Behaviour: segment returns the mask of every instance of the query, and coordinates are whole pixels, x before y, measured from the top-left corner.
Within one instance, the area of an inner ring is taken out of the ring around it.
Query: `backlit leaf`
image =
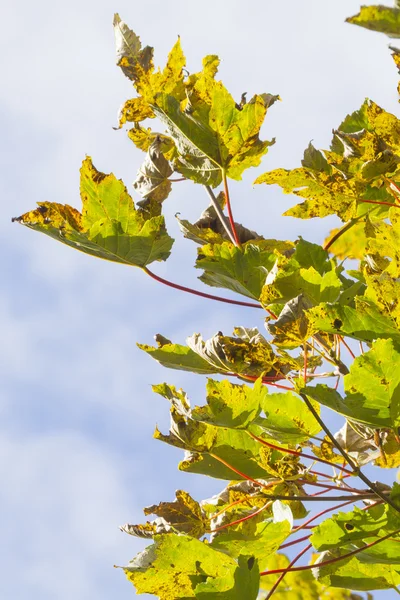
[[[258,299],[265,281],[267,274],[272,268],[276,260],[276,252],[290,250],[293,244],[287,242],[276,242],[275,240],[248,241],[240,248],[227,241],[221,244],[208,244],[201,247],[198,251],[198,256],[195,267],[204,269],[204,274],[200,276],[200,280],[210,286],[226,288],[251,298]]]
[[[356,307],[344,306],[337,303],[333,304],[323,303],[313,308],[308,311],[309,320],[315,331],[319,331],[343,335],[366,342],[372,341],[378,338],[391,338],[395,342],[400,344],[400,332],[394,320],[380,311],[378,307],[371,301],[358,297],[356,300]]]
[[[400,423],[400,354],[391,340],[380,339],[374,343],[371,350],[356,358],[350,368],[350,373],[344,376],[344,387],[346,394],[344,399],[334,390],[324,385],[318,384],[315,388],[311,387],[305,388],[307,395],[347,417],[377,428],[397,428]]]
[[[199,420],[222,426],[233,428],[246,428],[248,424],[254,421],[261,411],[262,406],[268,393],[267,389],[259,379],[253,386],[233,384],[228,381],[216,381],[208,378],[207,387],[207,406],[203,407],[196,407],[192,412],[192,416],[195,420]]]
[[[284,393],[271,393],[266,396],[263,402],[262,407],[265,414],[265,419],[256,422],[263,427],[268,435],[282,443],[286,443],[294,445],[307,441],[310,437],[316,435],[320,430],[320,426],[312,415],[303,401],[297,396],[289,391]]]
[[[127,577],[135,586],[137,593],[146,593],[153,594],[162,600],[174,600],[178,598],[187,599],[196,598],[195,589],[198,584],[206,581],[213,585],[216,579],[230,577],[234,588],[234,575],[237,568],[237,562],[227,555],[213,549],[207,543],[182,535],[166,534],[155,536],[155,543],[136,556],[124,569]]]
[[[355,24],[370,30],[384,33],[392,38],[396,38],[400,37],[400,12],[399,8],[394,8],[378,5],[380,6],[362,6],[360,12],[355,16],[347,18],[346,22],[353,24]]]
[[[163,216],[146,217],[142,212],[135,209],[133,202],[121,180],[117,180],[113,174],[106,175],[96,170],[89,157],[82,164],[80,189],[83,206],[81,214],[71,206],[48,202],[39,203],[39,208],[14,219],[30,228],[48,235],[63,243],[88,254],[111,261],[129,265],[143,267],[157,260],[164,260],[168,258],[173,241],[166,232]]]
[[[398,118],[385,111],[370,100],[366,100],[359,110],[348,116],[334,133],[330,151],[326,150],[321,154],[312,147],[306,150],[302,167],[291,170],[279,169],[262,175],[256,179],[255,183],[278,184],[285,193],[292,193],[306,200],[288,211],[284,215],[302,218],[324,217],[331,214],[337,214],[344,222],[373,210],[374,214],[387,214],[387,207],[364,203],[363,200],[374,200],[393,203],[394,199],[385,178],[390,177],[395,183],[399,178],[400,127]]]

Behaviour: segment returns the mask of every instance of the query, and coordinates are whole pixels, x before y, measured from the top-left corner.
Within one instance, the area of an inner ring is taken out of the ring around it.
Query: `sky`
[[[118,524],[144,522],[142,507],[173,498],[176,489],[184,488],[199,500],[221,490],[223,483],[179,472],[176,467],[182,453],[151,438],[156,423],[166,432],[169,418],[167,402],[151,393],[151,384],[165,381],[185,389],[195,404],[204,404],[204,377],[166,370],[138,349],[135,342],[150,343],[157,332],[179,343],[196,331],[208,338],[220,329],[229,336],[236,325],[263,328],[263,318],[257,311],[211,302],[164,287],[132,268],[94,259],[11,222],[11,218],[33,209],[37,201],[50,200],[79,207],[79,167],[86,154],[92,156],[95,167],[123,179],[129,190],[144,157],[122,131],[115,131],[119,106],[133,94],[130,83],[116,66],[112,22],[115,11],[139,34],[144,45],[155,46],[156,64],[164,65],[167,54],[180,34],[190,72],[200,69],[202,55],[218,53],[222,61],[219,75],[236,99],[244,92],[280,94],[282,100],[270,109],[263,130],[264,138],[277,140],[260,168],[249,170],[241,182],[230,186],[235,219],[267,237],[295,240],[298,235],[320,243],[337,223],[332,219],[304,222],[280,215],[296,201],[275,187],[251,186],[255,178],[264,171],[298,166],[310,139],[316,147],[328,147],[332,131],[348,113],[358,109],[366,96],[398,115],[397,76],[384,37],[344,23],[345,18],[359,11],[359,1],[277,0],[204,0],[200,3],[153,0],[142,3],[125,0],[71,0],[63,5],[45,0],[15,0],[2,7],[0,113],[2,174],[0,179],[2,284],[0,292],[1,369],[0,414],[0,518],[2,535],[0,597],[9,600],[100,600],[132,598],[134,591],[114,564],[125,565],[145,544],[119,531]],[[189,182],[177,183],[164,206],[169,233],[177,239],[170,260],[152,265],[156,273],[173,281],[207,291],[193,269],[197,245],[181,238],[174,214],[194,221],[209,202],[203,191]]]

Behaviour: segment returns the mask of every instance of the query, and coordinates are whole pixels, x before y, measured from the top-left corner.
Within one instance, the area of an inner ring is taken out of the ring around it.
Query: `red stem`
[[[225,195],[228,214],[230,224],[232,231],[236,244],[240,249],[241,245],[241,244],[237,234],[234,220],[231,208],[230,197],[229,192],[226,175],[224,171],[222,171],[224,190]]]
[[[392,207],[400,208],[400,205],[393,203],[382,201],[371,200],[363,199],[358,199],[358,201],[365,203],[369,203],[377,205],[386,205]]]
[[[262,309],[262,305],[253,303],[239,301],[221,297],[209,294],[180,285],[167,280],[157,275],[151,271],[146,267],[142,267],[142,270],[151,277],[157,281],[175,289],[183,291],[205,298],[222,302],[230,304],[243,306],[253,308],[257,308]]]
[[[309,544],[298,553],[293,559],[290,563],[286,569],[282,570],[282,572],[280,576],[269,592],[265,599],[265,600],[269,600],[272,596],[276,589],[282,581],[285,576],[287,573],[292,571],[293,566],[312,546],[313,545]]]
[[[282,550],[286,548],[297,544],[307,540],[309,539],[310,535],[307,535],[298,539],[284,544],[279,547],[279,550]]]
[[[346,342],[342,336],[338,336],[340,341],[341,341],[352,357],[354,359],[356,358],[355,354],[353,352],[350,347]]]
[[[287,453],[309,459],[313,461],[321,462],[330,466],[338,469],[350,475],[354,475],[353,472],[339,465],[330,462],[324,459],[307,454],[300,451],[297,451],[284,448],[281,447],[266,441],[261,438],[250,432],[249,431],[249,435],[262,444],[276,450],[278,450],[284,453]]]
[[[394,535],[398,535],[400,532],[400,528],[372,542],[354,550],[341,556],[337,557],[315,564],[298,567],[290,568],[291,572],[308,570],[335,563],[336,562],[344,560],[376,545],[388,539]],[[280,573],[286,573],[288,569],[276,569],[269,571],[261,572],[260,576],[264,575],[268,575]]]
[[[252,513],[251,514],[236,520],[232,522],[227,523],[210,531],[209,533],[214,533],[224,529],[238,524],[246,521],[255,516],[263,511],[271,505],[273,501],[269,501],[263,506]]]

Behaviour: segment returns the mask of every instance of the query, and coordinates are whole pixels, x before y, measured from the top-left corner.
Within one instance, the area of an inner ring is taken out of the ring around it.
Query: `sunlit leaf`
[[[297,396],[289,391],[284,393],[271,393],[266,396],[263,402],[262,407],[265,414],[265,419],[258,419],[257,423],[265,429],[266,433],[277,440],[282,443],[299,444],[306,441],[312,436],[316,435],[320,430],[320,426],[312,415],[303,401]]]
[[[254,519],[250,519],[240,524],[221,531],[214,538],[212,542],[212,547],[225,552],[234,558],[241,556],[253,556],[258,560],[261,571],[266,567],[269,555],[275,552],[288,536],[290,532],[291,528],[290,524],[287,520],[279,522],[274,522],[270,520],[257,523]]]
[[[113,174],[107,175],[96,170],[89,157],[82,164],[80,189],[83,207],[82,214],[70,206],[47,202],[39,203],[39,208],[14,219],[30,228],[48,235],[63,243],[88,254],[111,261],[129,265],[143,267],[157,260],[164,260],[168,258],[173,241],[167,233],[163,216],[146,217],[142,212],[135,209],[133,202],[121,180],[117,180]]]
[[[325,520],[320,524],[313,528],[310,540],[316,550],[321,551],[331,550],[341,547],[350,547],[351,544],[358,542],[368,543],[370,538],[382,537],[391,531],[398,529],[400,525],[400,519],[398,514],[392,508],[387,505],[382,504],[380,505],[371,507],[366,511],[356,507],[350,512],[340,512]]]
[[[175,600],[179,598],[196,598],[195,591],[197,585],[208,581],[212,587],[219,578],[225,579],[231,576],[231,587],[234,587],[234,575],[237,568],[236,561],[224,553],[216,551],[206,543],[183,535],[166,534],[155,536],[155,543],[137,555],[124,569],[127,577],[135,586],[137,593],[146,593],[153,594],[162,600]]]
[[[344,377],[344,387],[346,394],[344,399],[334,390],[324,385],[318,384],[315,388],[311,387],[305,388],[306,393],[316,400],[349,418],[377,428],[397,428],[400,424],[400,353],[396,348],[391,340],[380,339],[374,343],[371,350],[356,358],[350,368],[350,373]]]
[[[372,590],[391,589],[400,583],[400,566],[391,566],[387,564],[369,564],[361,562],[356,556],[343,560],[319,567],[315,565],[313,572],[321,584],[341,588],[364,591]],[[345,552],[334,551],[321,554],[321,561],[329,561],[329,559],[339,556]]]
[[[195,266],[204,270],[204,274],[200,275],[200,280],[210,286],[226,288],[251,298],[258,299],[265,281],[268,272],[272,269],[277,257],[275,252],[283,252],[292,248],[292,244],[288,242],[276,242],[276,240],[248,241],[240,248],[229,242],[225,242],[221,244],[208,244],[201,247],[198,251],[198,258]]]
[[[259,569],[257,561],[253,556],[239,556],[238,561],[238,565],[234,573],[232,583],[232,577],[228,575],[224,577],[214,578],[208,578],[205,583],[199,583],[195,590],[195,595],[198,600],[214,600],[218,597],[218,600],[242,600],[245,596],[247,600],[256,600],[258,596],[259,586]]]
[[[360,12],[356,15],[345,20],[349,23],[355,24],[370,30],[384,33],[392,38],[396,38],[400,37],[400,12],[399,8],[394,8],[378,5],[380,6],[362,6]]]
[[[366,100],[359,110],[346,117],[334,134],[330,150],[316,151],[312,146],[307,149],[301,167],[292,170],[278,169],[260,176],[254,183],[279,184],[284,193],[292,193],[306,200],[287,211],[285,215],[306,219],[316,217],[323,217],[333,214],[338,215],[344,222],[373,210],[374,214],[387,214],[387,207],[364,203],[363,200],[374,200],[394,203],[393,195],[387,188],[386,176],[397,182],[399,178],[400,127],[398,118],[385,111],[370,100]]]
[[[253,386],[233,384],[228,381],[216,381],[208,378],[207,387],[207,405],[203,407],[197,407],[192,411],[192,415],[195,420],[199,420],[222,426],[233,428],[246,428],[248,424],[254,421],[261,411],[261,407],[264,403],[268,392],[266,388],[259,379]]]
[[[315,331],[319,331],[344,335],[363,341],[369,342],[379,338],[389,338],[400,345],[400,332],[394,320],[380,311],[378,307],[371,301],[358,297],[356,300],[356,307],[345,306],[338,303],[333,304],[323,303],[313,308],[308,311],[309,320]]]

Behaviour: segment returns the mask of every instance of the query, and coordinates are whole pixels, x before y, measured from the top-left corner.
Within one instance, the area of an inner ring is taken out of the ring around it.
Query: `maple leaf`
[[[344,388],[346,395],[343,399],[338,392],[324,385],[319,384],[315,387],[305,387],[305,393],[315,400],[327,406],[353,420],[375,428],[389,428],[396,431],[400,424],[400,354],[392,340],[380,339],[373,343],[371,350],[356,358],[350,368],[350,373],[344,376]]]
[[[347,116],[334,134],[330,150],[318,151],[310,144],[305,152],[301,168],[290,170],[280,169],[261,175],[254,183],[279,184],[284,193],[292,193],[306,199],[302,203],[285,212],[285,216],[292,216],[305,219],[335,214],[346,222],[371,210],[371,205],[367,201],[376,200],[394,204],[393,194],[386,188],[386,179],[389,175],[392,181],[397,182],[400,176],[399,170],[400,138],[400,123],[397,117],[385,111],[372,101],[367,99],[359,110]],[[387,216],[387,206],[374,206],[374,215]]]
[[[172,184],[168,178],[174,172],[170,164],[166,159],[160,148],[162,140],[156,138],[149,148],[145,160],[139,170],[133,185],[144,200],[139,206],[145,207],[151,204],[152,202],[159,203],[163,202],[168,196],[172,189]]]
[[[42,232],[59,241],[76,249],[99,258],[128,265],[143,267],[155,261],[168,259],[173,241],[167,233],[163,216],[145,216],[143,212],[137,210],[122,181],[115,178],[113,174],[107,175],[98,171],[93,165],[90,158],[86,158],[82,163],[80,188],[83,207],[82,214],[70,206],[49,202],[39,203],[39,208],[14,219],[16,221],[36,231]]]
[[[377,6],[362,6],[360,12],[352,17],[347,18],[346,22],[360,26],[373,31],[385,33],[387,35],[392,38],[400,38],[400,11],[399,7],[393,8],[379,5]]]

